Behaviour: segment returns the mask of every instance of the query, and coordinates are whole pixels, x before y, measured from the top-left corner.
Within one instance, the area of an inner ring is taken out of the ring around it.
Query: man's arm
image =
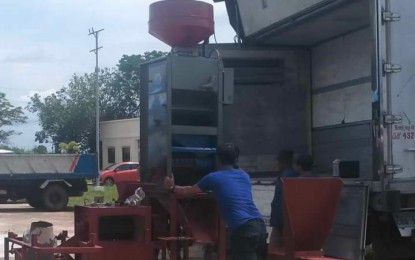
[[[170,177],[166,177],[164,183],[164,188],[169,191],[174,193],[180,196],[180,197],[189,198],[193,196],[198,193],[200,193],[203,191],[197,186],[199,185],[187,186],[179,186],[174,184],[174,179]]]
[[[175,185],[172,191],[173,192],[181,197],[188,198],[193,197],[195,194],[203,192],[202,191],[197,185],[189,186],[181,186]]]

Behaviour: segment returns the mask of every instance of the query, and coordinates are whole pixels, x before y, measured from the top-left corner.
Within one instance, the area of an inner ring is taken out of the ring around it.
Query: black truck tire
[[[66,208],[68,203],[69,195],[68,197],[68,192],[62,185],[56,184],[52,184],[47,186],[44,190],[42,194],[42,201],[44,206],[46,210],[53,211],[60,211]]]
[[[113,186],[115,182],[113,178],[109,177],[104,180],[104,185],[109,186]]]
[[[398,229],[394,221],[392,214],[390,213],[370,212],[371,215],[369,219],[369,225],[368,227],[371,233],[371,237],[373,252],[373,260],[404,260],[415,259],[415,249],[412,241],[410,237],[401,237]]]

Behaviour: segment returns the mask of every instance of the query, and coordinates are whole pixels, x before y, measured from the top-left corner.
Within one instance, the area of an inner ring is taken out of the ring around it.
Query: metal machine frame
[[[164,122],[157,122],[160,126],[158,131],[162,131],[161,135],[165,138],[163,144],[163,152],[153,156],[165,156],[165,158],[160,160],[165,161],[165,166],[157,166],[164,177],[172,173],[173,163],[173,150],[172,139],[173,135],[188,135],[211,136],[216,138],[216,142],[210,144],[211,153],[221,140],[222,114],[222,108],[220,100],[222,99],[222,77],[221,64],[219,60],[214,58],[180,56],[171,54],[165,58],[159,59],[141,65],[141,80],[141,93],[141,101],[140,110],[141,120],[140,128],[142,140],[149,140],[152,134],[149,128],[149,87],[155,80],[148,78],[152,66],[158,63],[161,64],[165,63],[165,78],[166,82],[162,83],[166,97],[165,103],[162,105],[165,109],[163,118]],[[216,117],[217,123],[213,126],[206,126],[174,125],[173,118],[172,95],[174,90],[183,90],[198,91],[207,93],[211,91],[217,94],[216,107]],[[148,182],[149,166],[149,162],[151,155],[149,155],[149,145],[147,141],[144,141],[140,143],[140,152],[141,156],[140,161],[142,167],[140,172],[142,175],[141,179]],[[186,75],[186,70],[191,69],[195,62],[207,70],[212,70],[211,72],[205,71],[194,74],[190,73]],[[193,152],[196,153],[209,153],[209,149]],[[206,75],[211,76],[206,79]]]
[[[160,190],[156,184],[133,182],[122,182],[117,184],[119,196],[119,200],[123,201],[139,187],[145,191],[146,197],[142,204],[151,208],[151,217],[152,221],[151,226],[151,233],[153,245],[155,252],[161,249],[162,257],[167,255],[166,251],[169,251],[169,259],[174,260],[178,259],[179,255],[183,252],[183,257],[188,256],[188,247],[195,243],[213,246],[215,248],[217,260],[226,260],[226,242],[227,238],[226,233],[226,225],[220,214],[219,210],[212,195],[205,193],[198,194],[192,198],[183,198],[175,194]]]
[[[4,240],[4,260],[10,260],[10,253],[15,255],[14,259],[17,260],[28,260],[26,259],[40,260],[46,255],[53,259],[69,260],[73,259],[69,254],[76,254],[78,260],[80,256],[84,260],[94,260],[96,255],[102,252],[103,248],[96,244],[96,238],[95,234],[90,234],[90,241],[81,241],[74,238],[67,240],[67,231],[63,231],[59,236],[61,243],[58,247],[42,247],[37,243],[38,237],[37,235],[32,235],[31,244],[24,242],[22,237],[18,237],[15,233],[9,232],[7,237]],[[21,248],[14,248],[15,245],[19,246]],[[54,256],[61,255],[58,259]]]

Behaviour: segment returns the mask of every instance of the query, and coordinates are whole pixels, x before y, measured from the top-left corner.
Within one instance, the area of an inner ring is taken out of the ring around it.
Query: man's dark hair
[[[231,165],[236,167],[239,156],[239,148],[235,145],[231,143],[226,143],[218,146],[216,151],[219,162],[223,165]]]
[[[294,154],[292,150],[284,150],[280,151],[277,157],[277,161],[289,167],[291,167],[293,163],[293,160]]]
[[[313,160],[311,155],[307,154],[299,154],[295,156],[294,163],[295,164],[301,167],[302,170],[307,171],[311,171],[313,166]]]

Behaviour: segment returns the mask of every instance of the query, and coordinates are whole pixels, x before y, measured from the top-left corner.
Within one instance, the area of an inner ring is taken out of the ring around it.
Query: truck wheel
[[[104,180],[104,184],[107,186],[113,186],[114,184],[114,180],[111,178],[107,178]]]
[[[42,200],[44,205],[47,210],[54,211],[60,211],[66,208],[68,203],[68,193],[66,189],[60,185],[53,184],[55,185],[50,185],[45,188],[42,195]]]
[[[412,242],[410,237],[401,237],[398,229],[394,221],[392,214],[376,212],[375,211],[370,219],[370,227],[373,252],[373,259],[378,260],[394,260],[415,259],[415,250]]]
[[[44,206],[40,197],[36,197],[38,198],[26,198],[27,203],[32,207],[36,209],[43,209],[44,207]]]

